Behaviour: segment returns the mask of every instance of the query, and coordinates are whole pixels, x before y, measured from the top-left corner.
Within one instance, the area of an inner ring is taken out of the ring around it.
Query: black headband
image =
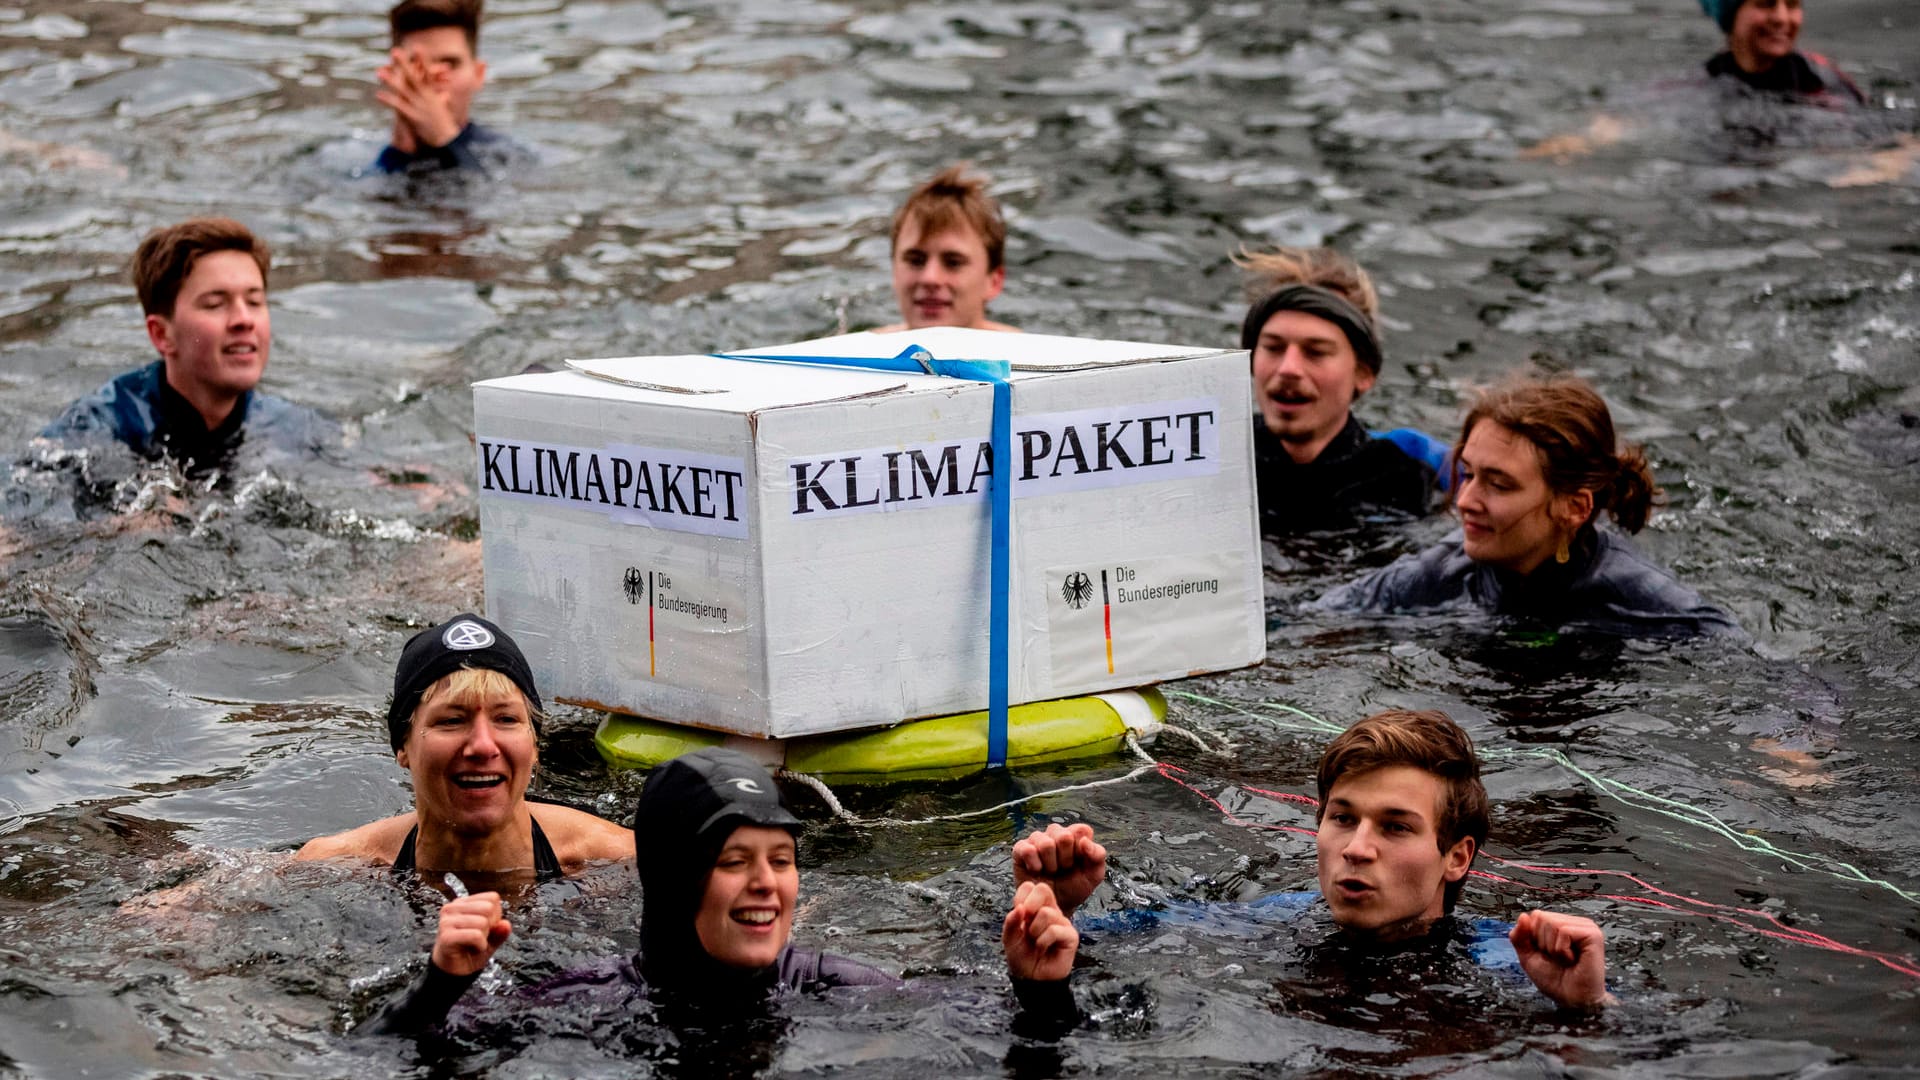
[[[397,752],[405,743],[413,714],[426,690],[441,678],[461,668],[492,669],[506,675],[522,691],[536,716],[542,705],[528,663],[514,641],[497,625],[471,613],[458,615],[443,624],[418,633],[407,642],[396,668],[393,694],[387,717],[392,747]]]
[[[1277,312],[1291,310],[1313,315],[1336,325],[1344,332],[1359,363],[1377,375],[1381,369],[1383,358],[1374,322],[1346,298],[1330,290],[1315,285],[1295,284],[1278,289],[1250,308],[1243,325],[1242,347],[1252,351],[1266,322]]]

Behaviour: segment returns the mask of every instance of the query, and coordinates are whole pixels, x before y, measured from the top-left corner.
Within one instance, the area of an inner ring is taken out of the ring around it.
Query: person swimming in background
[[[227,218],[202,217],[154,230],[143,239],[132,260],[132,278],[143,310],[146,333],[160,359],[123,374],[68,407],[39,434],[41,438],[76,447],[116,441],[146,459],[172,458],[192,477],[223,467],[246,442],[290,454],[316,456],[339,441],[339,427],[318,412],[256,390],[268,364],[272,338],[267,288],[271,258],[267,244],[241,223]]]
[[[1701,8],[1726,34],[1726,49],[1706,61],[1706,69],[1711,78],[1735,80],[1754,90],[1790,94],[1812,102],[1843,107],[1866,105],[1868,99],[1858,86],[1827,59],[1815,53],[1797,51],[1796,46],[1804,17],[1801,0],[1699,0]]]
[[[483,0],[402,0],[389,11],[391,49],[388,63],[377,70],[376,100],[392,112],[391,140],[373,164],[373,170],[382,174],[415,176],[463,170],[487,176],[489,170],[532,158],[531,152],[504,136],[471,120],[472,102],[486,82],[487,66],[477,55]]]
[[[297,852],[297,860],[345,859],[390,866],[396,875],[460,873],[521,876],[549,882],[596,862],[633,858],[634,834],[618,824],[562,805],[528,803],[525,793],[537,760],[542,704],[529,667],[517,644],[500,627],[474,614],[462,614],[410,638],[397,665],[387,720],[395,760],[411,773],[415,810],[308,843]]]
[[[1354,260],[1329,248],[1282,248],[1261,254],[1243,250],[1234,261],[1248,272],[1251,303],[1242,327],[1242,347],[1249,349],[1257,410],[1254,444],[1262,532],[1270,535],[1343,528],[1383,515],[1414,518],[1430,513],[1437,503],[1436,465],[1409,453],[1393,440],[1374,438],[1352,413],[1353,403],[1376,384],[1383,362],[1376,291],[1368,274]]]
[[[643,1000],[729,1019],[754,1012],[783,993],[853,986],[899,986],[901,980],[867,964],[794,945],[791,938],[800,881],[797,840],[802,823],[786,804],[773,777],[751,758],[736,750],[709,747],[666,762],[649,771],[636,809],[633,832],[646,838],[644,857],[637,864],[642,886],[639,954],[560,976],[530,990],[528,995],[548,1005],[586,994],[627,1013]],[[439,1026],[512,932],[496,893],[476,893],[445,904],[426,970],[416,983],[357,1029],[374,1034],[415,1034]],[[1015,993],[1024,1008],[1063,1018],[1078,1018],[1068,984],[1079,936],[1044,882],[1021,883],[1002,927],[1002,941]]]
[[[1005,281],[1004,249],[1007,230],[998,204],[986,192],[986,179],[969,173],[966,162],[945,169],[915,189],[894,215],[891,228],[892,285],[902,322],[877,329],[884,333],[942,325],[1007,332],[1017,328],[987,318],[986,305],[1001,294]]]
[[[1337,928],[1333,968],[1350,975],[1370,959],[1464,946],[1476,956],[1491,957],[1484,926],[1469,926],[1454,913],[1469,873],[1489,833],[1488,799],[1471,737],[1450,718],[1438,711],[1387,710],[1360,721],[1329,742],[1317,767],[1316,860],[1319,893],[1279,893],[1250,904],[1174,904],[1154,909],[1124,909],[1088,920],[1089,931],[1124,934],[1150,927],[1171,928],[1181,922],[1220,923],[1236,914],[1262,934],[1276,921],[1292,922],[1319,900]],[[1615,1003],[1606,986],[1605,933],[1592,919],[1535,909],[1504,929],[1501,959],[1518,967],[1538,990],[1563,1008],[1595,1010]],[[1015,868],[1024,881],[1053,882],[1069,914],[1104,877],[1106,850],[1094,842],[1092,828],[1080,824],[1035,832],[1014,847]],[[1360,986],[1356,994],[1377,1005],[1380,986]]]
[[[1463,529],[1438,544],[1331,591],[1311,606],[1328,611],[1400,612],[1445,607],[1470,607],[1494,614],[1600,627],[1635,634],[1687,634],[1739,632],[1732,618],[1633,549],[1625,539],[1598,526],[1603,512],[1628,533],[1640,531],[1662,495],[1641,448],[1618,445],[1609,408],[1588,383],[1574,376],[1537,377],[1518,376],[1482,394],[1465,417],[1453,454],[1457,470],[1453,502]]]

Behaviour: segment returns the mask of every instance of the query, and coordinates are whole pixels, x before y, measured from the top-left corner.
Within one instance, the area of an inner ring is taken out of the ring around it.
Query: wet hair
[[[394,734],[394,748],[396,752],[403,748],[414,727],[412,720],[419,715],[419,709],[444,691],[450,704],[469,709],[476,708],[483,702],[503,694],[510,690],[519,695],[537,737],[543,728],[546,717],[542,710],[532,703],[509,676],[492,668],[462,667],[434,681],[421,693],[413,710]]]
[[[463,31],[471,51],[477,52],[480,23],[485,0],[402,0],[388,12],[392,46],[399,47],[406,36],[417,32],[444,27],[454,27]]]
[[[144,314],[171,317],[181,288],[200,256],[219,251],[239,251],[250,255],[259,268],[263,287],[267,284],[271,256],[266,244],[241,223],[225,217],[200,217],[152,231],[142,241],[131,261],[131,275]]]
[[[1530,442],[1539,451],[1544,479],[1555,494],[1566,495],[1585,490],[1593,494],[1593,516],[1583,528],[1589,527],[1604,509],[1625,532],[1635,533],[1644,527],[1653,509],[1664,502],[1664,492],[1657,486],[1644,450],[1637,445],[1619,445],[1609,407],[1588,382],[1576,376],[1521,374],[1482,392],[1467,414],[1451,456],[1456,463],[1474,426],[1483,421],[1496,423]]]
[[[1308,248],[1280,247],[1262,252],[1243,247],[1230,258],[1246,273],[1246,295],[1250,304],[1254,304],[1280,289],[1292,285],[1316,286],[1340,296],[1376,324],[1379,317],[1377,292],[1369,274],[1348,256],[1331,248],[1323,247]]]
[[[1006,228],[998,203],[986,193],[987,179],[979,174],[969,174],[970,163],[962,162],[945,169],[915,189],[895,213],[891,224],[890,243],[896,249],[902,232],[908,222],[918,223],[922,239],[962,226],[980,236],[986,251],[989,273],[1003,266]]]
[[[1387,710],[1361,720],[1330,742],[1320,760],[1316,779],[1320,804],[1315,821],[1324,818],[1330,793],[1340,780],[1395,766],[1413,767],[1439,778],[1446,787],[1435,829],[1439,851],[1447,852],[1464,837],[1473,838],[1475,858],[1485,843],[1489,829],[1488,801],[1474,747],[1468,734],[1445,713],[1435,710]],[[1451,911],[1466,880],[1466,875],[1444,886],[1444,910]]]

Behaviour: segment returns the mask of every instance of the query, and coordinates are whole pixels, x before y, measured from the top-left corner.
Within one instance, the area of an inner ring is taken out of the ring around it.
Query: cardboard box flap
[[[731,360],[705,355],[566,360],[569,371],[527,374],[489,380],[475,385],[494,389],[654,403],[722,412],[755,412],[771,408],[813,404],[887,394],[921,383],[930,388],[945,381],[935,377],[824,366],[785,365]]]
[[[868,331],[808,341],[738,350],[742,354],[768,356],[792,355],[825,357],[840,356],[880,359],[894,357],[910,346],[919,346],[941,360],[1006,360],[1016,372],[1056,372],[1183,359],[1234,351],[1221,348],[1075,338],[1047,335],[941,327],[885,333]]]

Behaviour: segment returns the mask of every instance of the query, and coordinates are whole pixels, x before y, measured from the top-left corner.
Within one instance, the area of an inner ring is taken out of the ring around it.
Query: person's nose
[[[228,323],[229,327],[235,329],[248,329],[258,320],[254,304],[244,297],[236,297],[227,305]]]
[[[1297,378],[1304,377],[1307,369],[1304,351],[1297,345],[1289,344],[1282,353],[1278,370],[1281,375]]]
[[[751,864],[747,884],[748,890],[757,894],[773,892],[774,874],[770,861],[764,857],[754,859]]]
[[[483,715],[476,718],[470,729],[468,740],[464,748],[466,756],[477,759],[489,759],[499,754],[495,728],[490,718]]]
[[[1463,511],[1479,512],[1485,508],[1481,487],[1476,478],[1466,478],[1460,481],[1457,491],[1455,501],[1456,508]]]
[[[1363,822],[1353,830],[1343,848],[1342,854],[1349,862],[1360,863],[1371,862],[1377,855],[1377,843],[1372,828]]]

